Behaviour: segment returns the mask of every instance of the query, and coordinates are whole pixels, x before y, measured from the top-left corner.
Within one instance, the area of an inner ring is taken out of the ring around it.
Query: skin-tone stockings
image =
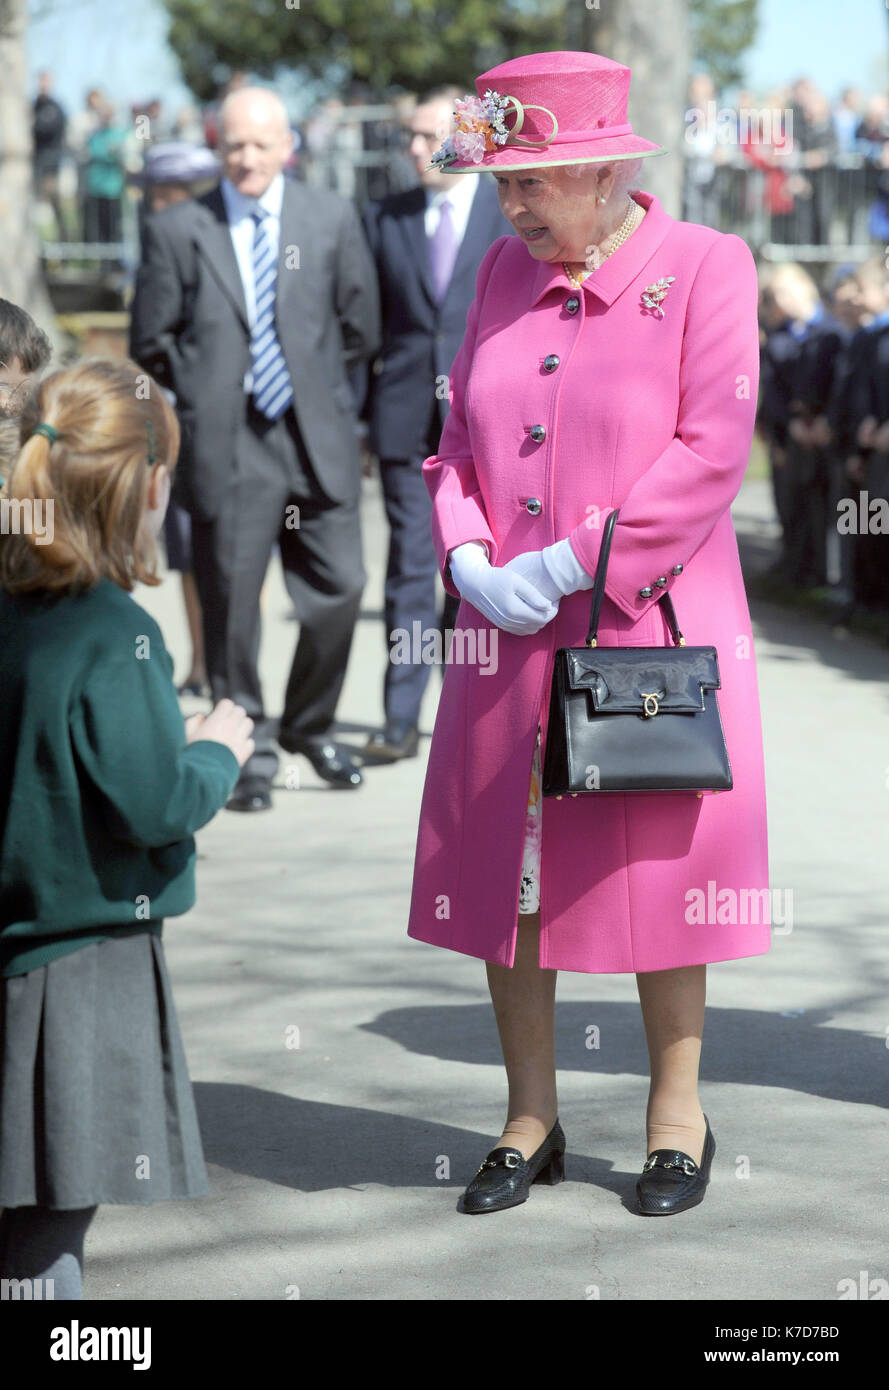
[[[502,1135],[494,1146],[510,1145],[529,1158],[548,1135],[557,1117],[554,1035],[555,971],[538,967],[540,912],[519,915],[514,966],[510,968],[486,962],[488,982],[508,1078],[508,1114]],[[700,1163],[706,1127],[698,1095],[698,1077],[706,991],[706,965],[636,974],[650,1061],[650,1085],[646,1119],[647,1155],[658,1148],[678,1149]]]

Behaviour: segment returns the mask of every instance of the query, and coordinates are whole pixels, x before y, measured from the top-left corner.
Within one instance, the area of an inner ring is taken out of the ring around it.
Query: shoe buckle
[[[484,1160],[479,1170],[480,1172],[488,1168],[492,1168],[500,1166],[504,1166],[509,1169],[517,1168],[522,1160],[515,1154],[509,1153],[502,1158],[494,1160],[487,1158]]]
[[[697,1166],[690,1158],[684,1158],[679,1162],[669,1162],[662,1165],[666,1168],[681,1168],[687,1176],[693,1176],[697,1170]]]
[[[697,1170],[697,1165],[689,1158],[684,1158],[680,1161],[673,1161],[663,1162],[657,1156],[653,1156],[644,1162],[643,1169],[644,1172],[650,1171],[654,1166],[660,1166],[666,1169],[673,1168],[680,1168],[684,1172],[686,1176],[694,1176]]]

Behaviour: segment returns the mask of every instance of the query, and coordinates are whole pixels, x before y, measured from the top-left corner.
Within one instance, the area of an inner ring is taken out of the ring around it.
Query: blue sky
[[[177,64],[165,43],[167,16],[161,0],[138,0],[129,4],[114,0],[31,0],[32,19],[29,37],[29,69],[32,77],[41,66],[53,70],[57,94],[69,112],[80,107],[87,86],[98,85],[123,107],[159,94],[173,111],[189,96],[179,80]],[[760,0],[760,35],[747,57],[747,82],[758,95],[794,76],[808,73],[833,96],[848,82],[869,92],[887,86],[887,51],[889,47],[888,0]]]

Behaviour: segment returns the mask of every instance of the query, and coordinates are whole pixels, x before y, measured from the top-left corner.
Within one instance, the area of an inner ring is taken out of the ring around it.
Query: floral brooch
[[[664,312],[661,305],[667,294],[670,286],[674,281],[676,277],[672,276],[665,276],[645,288],[641,295],[641,303],[653,313],[663,318]]]

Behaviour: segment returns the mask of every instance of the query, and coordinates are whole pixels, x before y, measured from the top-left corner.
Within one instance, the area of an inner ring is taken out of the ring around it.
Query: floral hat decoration
[[[432,157],[428,167],[456,173],[495,168],[519,169],[643,157],[667,152],[661,147],[636,135],[626,118],[631,68],[589,52],[555,51],[511,59],[476,78],[477,96],[468,95],[454,103],[455,128]]]

